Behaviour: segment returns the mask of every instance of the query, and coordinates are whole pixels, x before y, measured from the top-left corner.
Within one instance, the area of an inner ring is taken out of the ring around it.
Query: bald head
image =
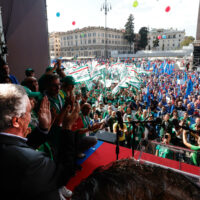
[[[34,92],[38,92],[39,91],[39,87],[37,79],[34,77],[28,77],[23,80],[21,84],[24,86],[25,86],[30,89],[30,90]]]

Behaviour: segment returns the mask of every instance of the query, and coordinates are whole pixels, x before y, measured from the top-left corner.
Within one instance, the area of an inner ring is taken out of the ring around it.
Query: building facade
[[[124,39],[123,35],[124,31],[122,30],[113,29],[107,28],[105,31],[105,28],[101,27],[86,27],[86,28],[71,30],[73,31],[68,31],[61,34],[60,35],[60,55],[63,57],[110,57],[112,51],[116,51],[119,53],[128,53],[130,50],[130,46],[128,42]]]
[[[184,39],[185,35],[185,30],[175,30],[171,28],[172,29],[152,29],[148,34],[148,44],[146,48],[146,50],[156,50],[161,51],[172,50],[176,50],[181,49],[181,43]],[[157,47],[154,47],[154,44],[156,39],[158,39],[159,42]]]
[[[61,49],[60,42],[61,35],[64,33],[60,32],[54,32],[50,34],[49,35],[49,46],[50,56],[51,58],[56,57],[60,57],[61,55],[60,47]]]

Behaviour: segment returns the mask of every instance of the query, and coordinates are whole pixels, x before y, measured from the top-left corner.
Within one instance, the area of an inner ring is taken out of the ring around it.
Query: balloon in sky
[[[165,39],[166,39],[166,35],[163,35],[162,38]]]
[[[169,12],[171,9],[170,5],[169,7],[168,5],[165,10],[165,12]]]
[[[138,1],[136,0],[133,2],[133,7],[137,7],[138,5]]]
[[[163,38],[159,35],[158,38],[159,39]]]
[[[60,17],[60,12],[57,12],[56,15],[58,17]]]
[[[73,20],[72,25],[75,25],[77,23],[74,21]]]

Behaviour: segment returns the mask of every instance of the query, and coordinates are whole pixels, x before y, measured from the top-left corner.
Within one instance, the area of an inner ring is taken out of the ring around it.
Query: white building
[[[106,57],[105,49],[107,49],[107,57],[110,57],[112,51],[117,51],[120,53],[128,53],[130,49],[130,47],[128,43],[124,38],[123,34],[123,30],[112,29],[108,28],[107,27],[106,31],[104,27],[86,27],[86,28],[71,30],[73,31],[68,31],[60,35],[60,49],[61,53],[60,53],[62,57]],[[107,40],[107,44],[106,46],[106,42]],[[132,51],[134,50],[132,47]]]
[[[185,35],[185,30],[175,30],[171,28],[172,29],[151,29],[153,30],[149,31],[148,38],[148,44],[146,48],[146,50],[155,50],[159,51],[172,50],[177,50],[181,48],[181,43],[184,39]],[[159,46],[155,47],[154,46],[154,42],[157,38],[161,38],[159,40]]]
[[[60,37],[62,33],[63,32],[54,32],[50,34],[49,35],[49,44],[50,56],[53,57],[60,57]]]

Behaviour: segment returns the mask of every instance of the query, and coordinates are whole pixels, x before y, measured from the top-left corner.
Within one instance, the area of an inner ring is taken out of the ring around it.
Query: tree
[[[193,42],[195,39],[193,36],[186,36],[182,42],[181,43],[181,47],[185,46],[189,46],[189,44]]]
[[[139,31],[140,36],[139,45],[140,50],[141,49],[145,49],[148,43],[148,28],[146,27],[142,27]]]
[[[124,37],[128,42],[130,45],[130,53],[132,49],[131,46],[133,43],[135,38],[134,29],[134,18],[132,14],[131,13],[126,24],[125,25],[125,30]]]
[[[158,47],[159,45],[159,39],[157,37],[156,40],[153,41],[153,47]]]

